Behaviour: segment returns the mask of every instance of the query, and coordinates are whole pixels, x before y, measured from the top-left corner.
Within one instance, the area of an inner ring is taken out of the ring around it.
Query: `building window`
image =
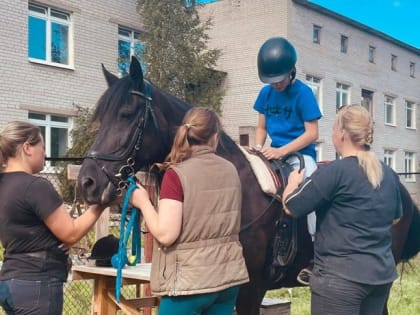
[[[348,37],[343,35],[341,35],[340,46],[340,52],[345,53],[347,53],[348,45]]]
[[[371,115],[372,117],[373,115],[373,92],[365,89],[362,89],[361,96],[361,105],[366,108]]]
[[[31,3],[28,6],[29,11],[28,16],[28,56],[31,61],[41,61],[50,64],[71,66],[72,63],[70,49],[71,27],[71,17],[69,13],[54,9],[49,7]]]
[[[307,84],[311,89],[314,94],[316,100],[320,108],[321,109],[322,109],[321,100],[321,79],[317,77],[309,75],[306,75],[306,82]]]
[[[317,25],[313,25],[313,43],[321,44],[320,43],[321,29],[321,27]]]
[[[338,110],[341,106],[348,105],[349,103],[349,86],[341,83],[337,83],[336,86],[336,110]]]
[[[416,129],[416,108],[414,103],[409,101],[406,101],[405,103],[406,121],[406,128],[415,129]]]
[[[397,56],[395,55],[391,55],[391,70],[396,71],[397,71]]]
[[[47,157],[57,158],[60,157],[64,157],[67,152],[69,145],[69,132],[71,119],[68,117],[51,114],[46,114],[30,112],[28,114],[28,118],[30,122],[38,126],[39,126],[45,142],[45,148]],[[55,163],[52,162],[51,166],[54,166]]]
[[[407,182],[408,181],[415,181],[415,173],[414,175],[415,169],[415,160],[414,153],[412,152],[405,152],[404,159],[404,173],[406,173],[404,176]]]
[[[369,62],[371,63],[375,63],[375,47],[371,46],[369,46],[368,57]]]
[[[390,96],[385,96],[384,109],[385,124],[391,125],[395,125],[395,98],[394,98]]]
[[[395,170],[395,151],[387,149],[384,150],[384,155],[383,162],[388,166]]]
[[[129,71],[130,61],[131,57],[134,56],[140,61],[144,74],[147,70],[144,62],[144,45],[140,39],[141,33],[124,27],[118,27],[118,71],[121,76],[127,75]]]
[[[410,62],[410,77],[414,78],[415,76],[415,64],[414,62]]]
[[[322,161],[322,144],[321,142],[317,142],[316,144],[315,142],[315,149],[316,157],[316,161],[318,162]]]

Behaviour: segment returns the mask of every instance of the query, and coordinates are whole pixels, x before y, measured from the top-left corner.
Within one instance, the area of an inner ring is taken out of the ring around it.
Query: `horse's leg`
[[[263,287],[262,279],[257,279],[253,278],[250,282],[246,284],[241,286],[238,297],[236,305],[237,315],[260,315],[260,306],[263,298],[265,294],[265,290],[262,289]]]

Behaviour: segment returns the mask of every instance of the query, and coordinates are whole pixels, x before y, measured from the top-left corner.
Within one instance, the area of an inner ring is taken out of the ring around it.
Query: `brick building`
[[[258,50],[264,41],[273,36],[282,36],[288,38],[295,46],[298,54],[297,69],[297,77],[311,86],[318,100],[323,116],[319,123],[320,133],[317,145],[319,161],[335,159],[335,152],[331,139],[331,130],[337,108],[344,104],[362,103],[372,113],[375,123],[373,150],[398,172],[419,172],[420,150],[419,110],[420,100],[420,49],[408,45],[376,30],[304,0],[221,0],[204,5],[200,12],[203,17],[212,16],[214,25],[210,32],[211,40],[210,46],[222,49],[223,54],[218,65],[219,69],[227,73],[225,96],[223,102],[223,122],[228,133],[238,142],[253,144],[255,127],[257,122],[257,113],[253,111],[252,106],[262,85],[258,78],[256,62]],[[417,201],[420,202],[420,175],[404,175],[400,177]]]

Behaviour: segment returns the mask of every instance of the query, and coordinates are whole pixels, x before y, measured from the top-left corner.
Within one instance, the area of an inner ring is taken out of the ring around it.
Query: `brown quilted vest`
[[[228,161],[214,154],[212,149],[207,146],[194,147],[193,156],[189,159],[173,167],[179,177],[184,192],[183,213],[183,220],[180,236],[172,246],[165,247],[155,241],[153,253],[151,281],[152,292],[156,295],[188,295],[214,292],[248,282],[248,276],[238,236],[240,229],[241,186],[238,174],[234,166]]]

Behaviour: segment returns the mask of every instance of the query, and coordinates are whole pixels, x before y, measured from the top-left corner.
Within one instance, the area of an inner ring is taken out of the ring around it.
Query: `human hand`
[[[142,185],[138,184],[137,185],[137,189],[134,189],[130,197],[130,203],[136,207],[141,209],[146,203],[150,203],[150,199],[149,195],[147,191]]]
[[[280,148],[266,147],[261,150],[261,151],[265,158],[266,158],[269,160],[275,159],[279,159],[285,155],[285,154],[280,146]]]

